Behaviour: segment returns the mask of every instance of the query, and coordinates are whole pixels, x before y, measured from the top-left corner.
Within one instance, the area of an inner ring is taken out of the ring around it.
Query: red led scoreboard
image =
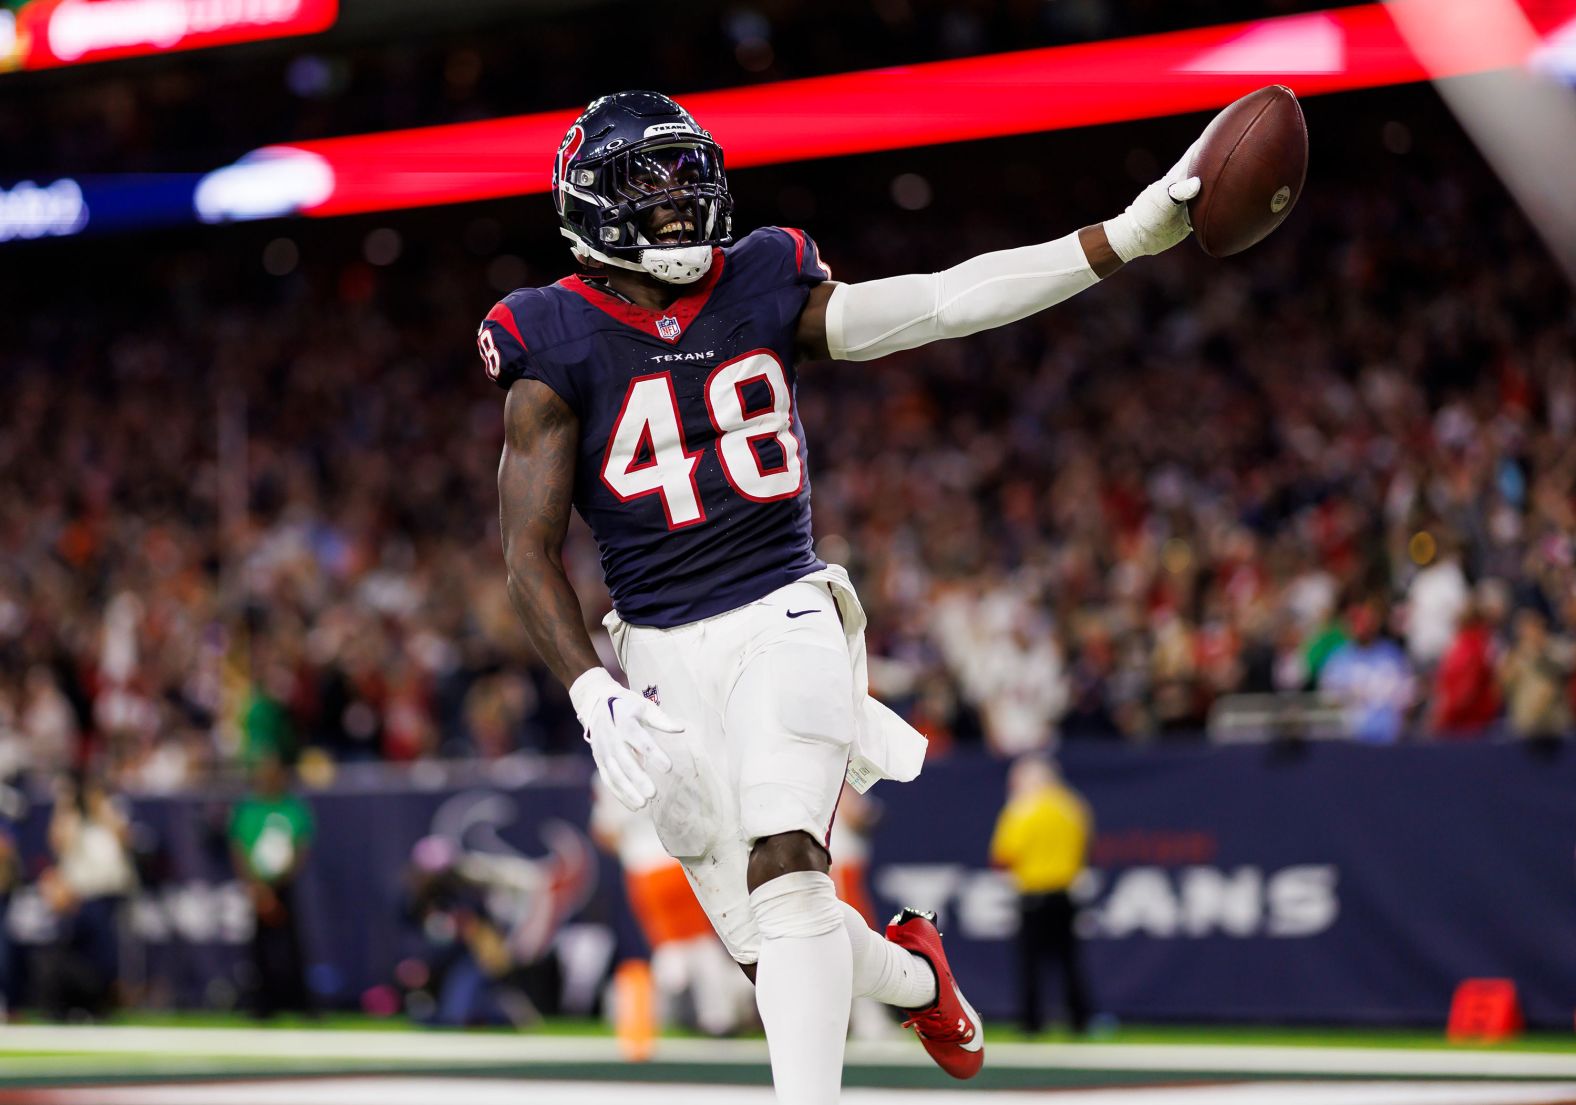
[[[0,70],[33,70],[321,32],[334,24],[340,0],[27,0],[8,9],[0,9]]]

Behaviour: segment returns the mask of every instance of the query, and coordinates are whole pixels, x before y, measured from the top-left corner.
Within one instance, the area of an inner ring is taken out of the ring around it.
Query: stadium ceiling
[[[583,15],[594,20],[599,9],[625,4],[632,0],[446,0],[442,4],[429,0],[340,0],[340,20],[333,33],[337,40],[360,40],[387,39],[394,35],[404,38],[414,33],[463,29],[471,30],[508,21],[516,23],[565,14]]]
[[[549,15],[564,12],[580,12],[593,7],[617,3],[621,0],[450,0],[438,5],[431,0],[341,0],[341,25],[349,29],[360,30],[372,28],[387,30],[392,27],[407,29],[412,21],[433,21],[471,26],[482,20],[497,17],[517,18],[528,15]]]

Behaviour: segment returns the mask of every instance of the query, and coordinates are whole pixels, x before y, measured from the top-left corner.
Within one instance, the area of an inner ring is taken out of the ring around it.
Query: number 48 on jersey
[[[791,392],[781,363],[769,350],[756,350],[716,367],[706,382],[705,397],[723,473],[736,493],[756,503],[795,497],[803,486],[803,463],[793,430]],[[600,473],[603,483],[624,503],[651,494],[659,495],[670,530],[704,521],[707,513],[694,475],[705,449],[688,450],[670,372],[640,376],[631,381],[613,428]],[[782,451],[782,462],[769,467],[763,463],[754,442],[775,437]],[[745,386],[763,381],[771,398],[766,406],[750,409],[745,401]]]

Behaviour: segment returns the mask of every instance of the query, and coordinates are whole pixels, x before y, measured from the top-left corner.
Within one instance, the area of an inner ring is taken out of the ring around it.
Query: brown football
[[[1295,95],[1286,87],[1272,84],[1231,103],[1216,116],[1202,134],[1190,171],[1201,179],[1201,193],[1188,203],[1190,218],[1200,247],[1212,257],[1224,257],[1243,251],[1263,239],[1287,217],[1302,192],[1308,161],[1308,138],[1303,114]]]

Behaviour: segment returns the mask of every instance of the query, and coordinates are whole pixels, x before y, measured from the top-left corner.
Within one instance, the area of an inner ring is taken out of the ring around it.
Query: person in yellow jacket
[[[1087,1032],[1091,1010],[1088,987],[1082,970],[1076,926],[1077,910],[1069,891],[1084,866],[1094,820],[1084,799],[1063,781],[1053,761],[1042,755],[1027,755],[1014,762],[1008,777],[1008,800],[997,821],[990,848],[992,864],[1009,872],[1020,894],[1020,928],[1017,943],[1020,962],[1020,1025],[1027,1034],[1040,1031],[1039,977],[1043,962],[1049,958],[1060,966],[1069,1023],[1075,1034]]]

